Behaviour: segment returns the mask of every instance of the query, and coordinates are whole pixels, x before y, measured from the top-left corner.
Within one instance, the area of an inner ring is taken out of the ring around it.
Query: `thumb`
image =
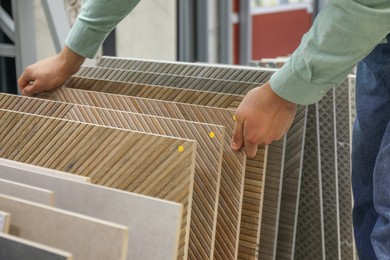
[[[234,133],[233,134],[231,146],[232,149],[237,151],[238,150],[242,147],[244,141],[243,136],[243,122],[237,119],[235,123]]]

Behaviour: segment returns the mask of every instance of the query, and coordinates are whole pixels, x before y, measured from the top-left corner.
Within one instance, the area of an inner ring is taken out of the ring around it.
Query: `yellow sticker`
[[[210,132],[209,134],[210,138],[214,138],[215,137],[215,133],[214,132]]]
[[[183,152],[184,151],[184,147],[183,146],[179,146],[178,149],[179,152]]]

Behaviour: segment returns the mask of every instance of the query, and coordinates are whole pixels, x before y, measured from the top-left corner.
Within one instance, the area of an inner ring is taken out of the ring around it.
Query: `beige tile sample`
[[[11,167],[17,169],[22,169],[31,172],[36,172],[43,173],[54,176],[63,178],[77,181],[86,183],[90,183],[90,178],[88,177],[72,174],[55,170],[47,168],[37,166],[16,161],[0,158],[0,164],[2,165]]]
[[[234,111],[225,109],[220,109],[186,104],[139,98],[88,91],[83,91],[74,89],[62,88],[50,93],[45,93],[46,98],[64,102],[75,103],[99,107],[104,107],[117,110],[134,112],[181,119],[225,126],[226,133],[225,138],[225,143],[230,144],[232,134],[234,125],[233,115]],[[234,258],[237,253],[236,249],[238,241],[243,191],[244,175],[246,160],[243,151],[237,152],[233,152],[229,145],[224,145],[224,151],[222,165],[221,188],[219,201],[220,205],[218,215],[216,241],[215,251],[219,258]],[[263,173],[258,166],[263,164],[260,159],[264,157],[264,150],[261,150],[255,160],[254,167],[250,167],[249,169],[256,172],[256,178],[262,178]]]
[[[10,214],[8,212],[0,211],[0,234],[3,233],[7,234],[9,232],[10,220]]]
[[[197,155],[195,163],[195,178],[191,220],[190,229],[190,237],[189,246],[190,254],[195,254],[203,259],[212,259],[214,244],[217,213],[219,186],[220,188],[222,155],[224,142],[224,127],[220,126],[167,118],[132,113],[78,105],[68,105],[73,107],[63,118],[70,120],[120,128],[175,137],[185,138],[196,140],[198,144]],[[9,96],[8,100],[15,100],[12,105],[4,105],[0,107],[12,110],[19,110],[21,104],[35,100],[34,109],[24,108],[23,112],[38,114],[35,109],[40,107],[40,103],[47,108],[51,106],[55,107],[58,106],[57,102],[18,96]]]
[[[32,260],[72,260],[73,258],[72,254],[68,252],[51,247],[37,243],[24,239],[19,238],[15,236],[4,234],[0,234],[0,259],[13,260],[27,259]]]
[[[127,247],[128,231],[127,227],[66,211],[23,200],[18,199],[0,194],[0,209],[7,211],[12,215],[12,220],[9,234],[67,251],[72,252],[74,259],[89,259],[93,260],[102,259],[126,259]]]
[[[0,194],[14,197],[50,206],[54,206],[54,192],[49,190],[36,187],[16,182],[3,179],[0,178]]]
[[[128,250],[127,259],[140,259],[151,260],[160,258],[163,259],[176,259],[178,247],[179,234],[182,212],[182,208],[181,204],[167,201],[97,185],[80,182],[51,175],[46,173],[34,172],[21,168],[17,168],[3,164],[4,159],[0,159],[0,178],[7,179],[22,183],[39,187],[45,189],[49,188],[55,192],[56,196],[56,207],[66,210],[85,215],[124,225],[129,229],[131,234],[128,241]]]
[[[126,130],[69,121],[2,110],[0,114],[0,156],[6,158],[63,171],[79,174],[91,177],[91,182],[98,184],[182,203],[184,207],[179,249],[179,258],[185,257],[188,249],[189,225],[193,186],[195,153],[196,145],[195,141],[148,134]],[[15,135],[19,138],[9,138]]]

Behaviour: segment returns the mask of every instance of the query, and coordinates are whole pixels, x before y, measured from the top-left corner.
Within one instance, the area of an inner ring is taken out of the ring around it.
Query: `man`
[[[341,82],[359,61],[357,81],[357,120],[354,128],[353,151],[353,176],[354,208],[353,217],[356,243],[360,259],[390,259],[390,128],[390,79],[390,44],[383,42],[390,31],[390,0],[330,0],[329,4],[319,15],[309,32],[304,36],[300,45],[291,58],[278,72],[274,74],[269,82],[250,91],[243,100],[236,113],[236,126],[231,148],[237,150],[243,147],[249,157],[254,156],[258,144],[268,144],[279,139],[287,132],[295,115],[296,104],[311,104],[321,99],[331,87]],[[66,41],[66,45],[60,54],[38,62],[28,67],[18,81],[23,95],[30,95],[61,86],[71,75],[77,71],[86,57],[93,57],[102,41],[113,27],[132,10],[139,0],[114,0],[108,1],[86,0],[79,17]]]

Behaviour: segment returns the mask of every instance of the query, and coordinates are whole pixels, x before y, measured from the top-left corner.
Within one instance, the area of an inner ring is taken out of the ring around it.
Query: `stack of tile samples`
[[[243,151],[233,152],[229,147],[234,125],[234,110],[248,91],[267,81],[274,71],[247,67],[235,67],[201,64],[175,63],[104,57],[98,67],[84,67],[60,89],[40,95],[42,99],[1,95],[0,100],[3,140],[15,136],[19,137],[17,142],[4,144],[5,149],[0,149],[1,157],[89,177],[94,184],[150,196],[181,203],[183,207],[180,230],[176,232],[179,241],[176,255],[180,259],[269,259],[293,245],[294,229],[290,229],[296,221],[296,206],[298,198],[306,120],[306,107],[299,107],[293,126],[284,139],[267,147],[259,147],[255,159],[247,159]],[[149,251],[147,247],[139,242],[128,246],[128,256],[134,252]],[[129,225],[129,240],[138,238],[133,236]]]
[[[351,165],[350,153],[351,145],[351,130],[355,115],[354,86],[354,76],[350,76],[343,83],[333,89],[320,101],[316,104],[308,106],[308,112],[306,138],[303,160],[303,172],[301,178],[301,182],[297,221],[295,228],[294,246],[287,257],[279,258],[284,259],[357,259],[354,244],[352,222]],[[263,64],[253,61],[252,65],[257,66]],[[275,61],[275,66],[281,65]]]

